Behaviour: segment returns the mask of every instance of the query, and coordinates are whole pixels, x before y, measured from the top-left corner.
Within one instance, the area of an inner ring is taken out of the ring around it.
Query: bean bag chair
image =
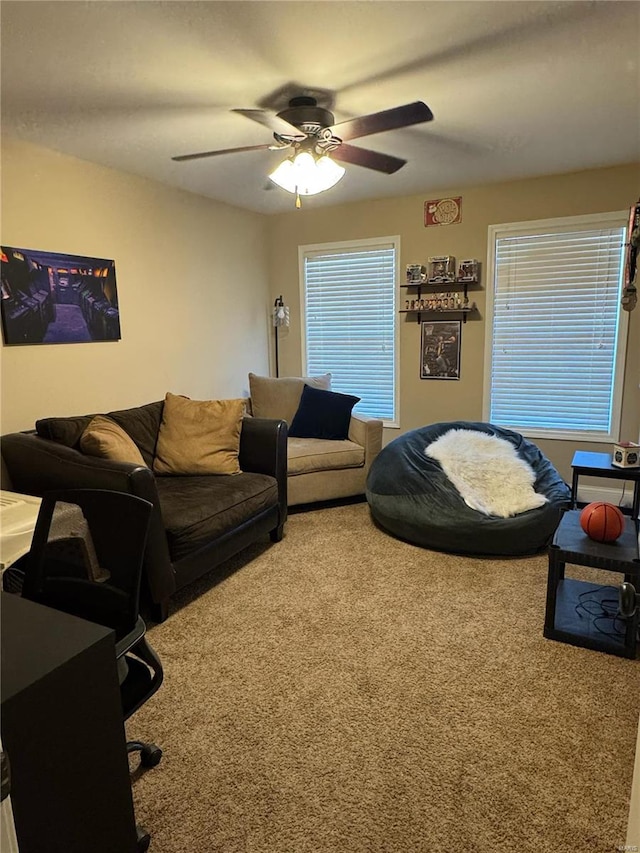
[[[427,548],[461,554],[496,555],[520,555],[534,553],[546,547],[559,523],[563,510],[570,505],[570,490],[551,463],[534,444],[516,432],[486,423],[457,421],[439,423],[409,431],[388,444],[374,460],[367,479],[366,496],[373,517],[380,526],[397,537]]]

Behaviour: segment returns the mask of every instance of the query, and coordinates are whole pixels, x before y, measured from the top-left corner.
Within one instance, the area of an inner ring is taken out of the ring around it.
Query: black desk
[[[611,464],[612,454],[586,451],[576,451],[572,461],[573,474],[571,499],[573,508],[577,507],[577,500],[578,480],[580,475],[626,480],[634,482],[633,500],[631,514],[632,518],[638,518],[640,513],[640,468],[619,468]]]
[[[1,671],[2,712],[1,727],[3,748],[9,758],[11,771],[11,798],[20,853],[135,853],[138,848],[112,631],[7,593],[1,593],[2,666]]]
[[[592,540],[583,532],[579,520],[581,511],[575,510],[564,513],[549,550],[549,563],[544,636],[573,645],[635,659],[637,645],[638,613],[625,620],[619,617],[614,621],[620,633],[616,634],[612,620],[592,617],[580,603],[590,598],[589,609],[598,610],[597,602],[605,597],[617,603],[618,588],[600,591],[602,585],[565,577],[566,563],[620,573],[637,586],[640,575],[640,563],[637,520],[626,519],[623,534],[613,543],[599,543]]]

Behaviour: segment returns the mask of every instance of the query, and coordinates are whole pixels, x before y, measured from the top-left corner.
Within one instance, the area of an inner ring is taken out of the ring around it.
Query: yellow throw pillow
[[[167,392],[153,466],[154,473],[163,474],[203,475],[208,474],[239,474],[240,469],[238,460],[241,426],[245,403],[244,399],[197,401]]]
[[[80,448],[85,454],[113,461],[131,463],[146,467],[146,464],[137,446],[127,433],[117,424],[106,416],[96,415],[90,422],[82,434],[80,440]]]

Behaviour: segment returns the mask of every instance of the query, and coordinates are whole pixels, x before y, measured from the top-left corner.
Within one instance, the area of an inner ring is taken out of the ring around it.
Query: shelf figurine
[[[406,264],[406,284],[420,284],[426,280],[426,268],[424,265],[416,264]]]
[[[462,261],[461,259],[458,270],[457,280],[463,282],[474,282],[478,281],[479,269],[479,261],[475,259],[467,259]]]
[[[434,256],[428,258],[428,283],[452,282],[455,281],[455,258],[452,256]]]

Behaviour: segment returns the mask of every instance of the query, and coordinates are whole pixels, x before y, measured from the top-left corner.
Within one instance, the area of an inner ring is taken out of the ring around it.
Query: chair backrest
[[[152,508],[152,503],[126,493],[92,489],[75,489],[49,492],[44,495],[37,520],[30,552],[26,562],[22,596],[113,629],[118,640],[133,630],[138,619],[143,556]]]

